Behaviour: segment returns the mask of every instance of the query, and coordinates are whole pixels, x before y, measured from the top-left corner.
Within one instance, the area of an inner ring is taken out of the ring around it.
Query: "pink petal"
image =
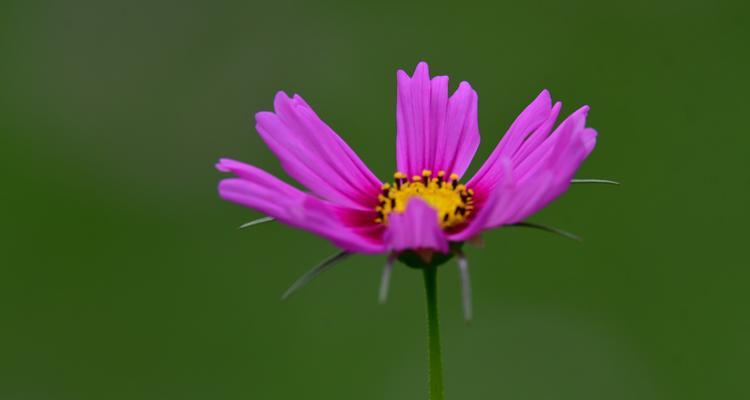
[[[256,115],[256,127],[260,135],[274,153],[278,156],[285,171],[315,194],[334,203],[354,208],[371,209],[377,205],[377,196],[381,183],[342,139],[318,117],[309,105],[298,94],[291,98],[280,91],[275,97],[274,106],[275,112],[261,112]]]
[[[438,217],[436,211],[420,198],[411,198],[404,213],[393,213],[389,215],[388,225],[384,237],[384,241],[389,250],[397,251],[421,249],[430,249],[445,253],[449,251],[448,243],[445,235],[438,222]]]
[[[409,176],[420,175],[424,169],[435,171],[443,170],[461,176],[468,167],[479,145],[479,136],[477,106],[478,98],[476,93],[467,82],[462,82],[454,94],[448,98],[448,78],[443,75],[430,79],[427,63],[419,62],[411,78],[402,70],[397,71],[397,169]]]
[[[547,135],[556,115],[552,119],[553,111],[548,90],[543,90],[537,97],[516,119],[483,165],[466,185],[477,191],[484,191],[491,192],[497,182],[497,178],[500,174],[501,167],[499,160],[504,157],[512,158],[517,151],[522,148],[527,138],[531,138],[534,142],[538,142],[539,138]],[[545,133],[545,122],[549,122],[551,118],[552,120]]]
[[[512,156],[514,166],[517,165],[522,161],[543,142],[547,139],[559,115],[562,106],[562,102],[556,102],[551,111],[547,119],[527,138],[516,152]]]
[[[582,137],[586,150],[586,157],[592,152],[596,144],[596,139],[598,134],[596,130],[592,128],[586,128],[582,133]]]
[[[344,221],[340,216],[347,212],[343,207],[337,206],[303,192],[283,182],[264,171],[249,165],[229,159],[222,159],[216,166],[220,171],[234,173],[237,177],[222,180],[219,185],[220,196],[224,199],[257,210],[286,224],[312,232],[330,240],[337,246],[347,251],[367,253],[376,253],[384,251],[382,242],[370,236],[357,234],[357,229],[367,228],[364,219],[359,227],[351,221]],[[369,225],[375,225],[373,216],[369,220]]]
[[[568,166],[565,171],[556,171],[561,176],[563,172],[570,173],[570,177],[589,153],[587,145],[593,150],[595,136],[591,134],[593,130],[587,131],[585,124],[588,111],[588,105],[577,110],[564,120],[546,140],[530,152],[528,156],[514,166],[518,180],[524,180],[538,171],[552,166],[559,167],[561,163]]]
[[[490,193],[478,193],[478,213],[464,229],[451,235],[450,239],[456,241],[465,240],[485,229],[519,222],[538,211],[567,190],[573,176],[585,158],[589,155],[595,144],[596,131],[585,126],[588,107],[582,107],[565,120],[552,134],[534,148],[528,150],[524,157],[512,159],[507,155],[501,155],[494,179],[495,183]]]
[[[546,174],[534,182],[520,186],[511,180],[504,180],[502,184],[496,186],[483,206],[479,209],[475,218],[471,220],[464,229],[454,233],[449,236],[450,241],[465,241],[478,234],[483,230],[498,226],[511,224],[519,222],[535,211],[539,209],[540,199],[548,192],[552,178]]]
[[[514,169],[514,178],[519,187],[538,185],[540,181],[546,182],[547,188],[536,198],[534,203],[521,210],[515,222],[519,221],[534,213],[566,191],[574,174],[593,147],[591,131],[587,131],[585,124],[588,107],[582,107],[565,120],[550,136],[550,137]]]

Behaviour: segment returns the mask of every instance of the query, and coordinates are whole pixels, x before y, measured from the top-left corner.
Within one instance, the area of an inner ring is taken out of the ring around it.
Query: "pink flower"
[[[471,320],[471,293],[467,261],[461,250],[462,243],[476,237],[484,230],[513,225],[533,226],[570,236],[565,232],[523,221],[567,190],[575,171],[595,147],[597,132],[585,126],[588,106],[578,109],[555,128],[561,102],[553,104],[546,89],[518,116],[489,157],[473,177],[460,183],[478,147],[477,94],[467,82],[462,82],[454,93],[449,97],[447,76],[430,78],[427,63],[421,62],[411,77],[399,69],[397,77],[397,170],[391,182],[382,183],[336,133],[320,119],[308,104],[298,95],[291,97],[280,91],[274,99],[274,112],[256,113],[256,127],[261,137],[280,160],[285,171],[309,190],[304,192],[255,167],[230,159],[221,159],[216,167],[235,176],[221,181],[218,189],[222,198],[265,213],[268,217],[245,224],[252,225],[274,219],[324,237],[343,250],[303,275],[284,295],[284,299],[323,271],[352,253],[389,253],[381,285],[381,302],[387,295],[391,271],[396,258],[415,267],[437,266],[457,254],[462,286],[465,319]],[[617,183],[603,180],[577,180],[583,183]]]
[[[400,253],[411,250],[427,261],[436,253],[449,254],[452,244],[466,241],[486,230],[518,223],[539,210],[565,191],[578,167],[594,148],[597,131],[586,127],[587,105],[579,109],[554,128],[562,103],[553,104],[546,89],[519,115],[487,160],[474,176],[462,183],[462,178],[476,151],[480,141],[477,117],[477,94],[467,82],[462,82],[451,96],[448,92],[448,76],[429,77],[428,65],[422,61],[410,77],[400,69],[397,74],[397,169],[392,182],[384,183],[373,174],[350,147],[326,124],[300,96],[279,92],[274,99],[274,111],[256,113],[257,131],[280,160],[285,171],[309,190],[304,192],[253,166],[229,159],[221,159],[216,168],[235,175],[220,182],[219,193],[222,198],[257,210],[286,224],[310,231],[327,239],[347,253]]]

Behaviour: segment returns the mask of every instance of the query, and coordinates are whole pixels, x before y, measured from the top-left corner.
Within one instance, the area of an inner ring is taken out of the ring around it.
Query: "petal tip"
[[[548,89],[543,89],[539,94],[534,102],[538,101],[543,103],[546,109],[550,109],[552,106],[552,100],[551,95]]]
[[[466,81],[461,81],[456,91],[457,92],[463,90],[473,91],[473,89],[470,83]]]
[[[592,152],[596,144],[598,133],[595,129],[591,128],[586,128],[582,130],[581,136],[587,156]]]
[[[274,112],[268,111],[261,111],[254,114],[255,121],[255,126],[257,130],[264,125],[271,125],[274,119],[278,118]]]
[[[285,99],[288,99],[289,97],[285,91],[281,90],[279,92],[278,90],[274,96],[274,100],[277,101]]]
[[[282,91],[278,91],[274,97],[274,111],[277,113],[281,110],[285,103],[290,102],[292,99],[288,96],[286,92]]]
[[[218,162],[214,165],[216,169],[222,172],[232,172],[232,165],[237,163],[238,162],[234,160],[229,158],[219,158]]]

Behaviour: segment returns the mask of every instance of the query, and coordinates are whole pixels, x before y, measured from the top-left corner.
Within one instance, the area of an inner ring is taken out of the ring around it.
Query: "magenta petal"
[[[219,185],[220,196],[224,199],[257,210],[286,224],[312,232],[330,240],[337,246],[347,251],[367,253],[383,252],[383,245],[371,237],[361,235],[356,232],[357,227],[350,226],[338,217],[342,212],[343,208],[319,199],[303,192],[285,183],[264,171],[249,165],[229,159],[222,159],[216,166],[220,171],[234,173],[237,177],[222,180]]]
[[[443,170],[449,173],[463,174],[468,167],[478,147],[480,139],[479,135],[477,107],[478,99],[477,94],[468,83],[462,82],[454,94],[448,98],[448,77],[440,76],[430,79],[427,63],[419,62],[411,78],[402,70],[397,71],[397,169],[409,176],[420,175],[424,169],[435,171]]]
[[[520,222],[546,205],[567,190],[574,173],[593,148],[595,144],[596,131],[590,128],[585,128],[585,124],[588,107],[583,107],[572,114],[547,138],[516,165],[517,160],[512,161],[506,156],[501,156],[500,170],[495,176],[497,183],[491,192],[476,196],[482,201],[476,216],[465,229],[452,235],[450,240],[465,240],[484,229]]]
[[[384,241],[389,250],[398,251],[418,249],[430,249],[445,253],[449,251],[448,243],[445,235],[438,222],[436,211],[420,198],[411,198],[404,213],[390,213],[388,224],[384,237]]]
[[[274,102],[274,112],[261,112],[256,115],[257,129],[261,137],[278,157],[286,172],[318,196],[335,203],[353,208],[371,209],[377,204],[377,196],[381,183],[365,165],[348,145],[329,127],[323,122],[300,96],[288,97],[284,92],[278,92]]]
[[[544,127],[539,134],[533,135],[538,128],[550,120],[553,113],[550,96],[548,90],[543,90],[531,104],[525,108],[512,124],[484,164],[470,180],[467,185],[475,190],[491,192],[496,184],[502,167],[498,161],[503,157],[512,158],[517,151],[522,148],[527,138],[532,138],[536,142],[548,134],[549,128],[544,133]]]
[[[450,241],[465,241],[478,234],[483,230],[499,226],[520,222],[541,207],[541,200],[549,190],[552,179],[548,174],[524,185],[518,185],[510,179],[503,179],[501,184],[496,186],[476,215],[463,230],[454,233],[449,236]]]
[[[520,162],[514,165],[517,180],[522,181],[541,170],[552,168],[558,168],[556,174],[560,176],[564,174],[571,177],[580,164],[590,152],[587,148],[593,149],[595,142],[595,133],[594,129],[588,130],[585,126],[586,118],[588,111],[588,106],[584,106],[573,113],[561,123],[559,127],[542,143]],[[558,169],[566,165],[564,170]]]
[[[588,107],[582,107],[565,120],[550,136],[547,140],[518,165],[514,169],[514,180],[520,188],[532,186],[545,186],[544,190],[540,192],[531,199],[513,214],[510,223],[517,222],[536,212],[567,190],[576,171],[593,148],[595,137],[595,131],[585,128],[586,118]],[[489,223],[494,226],[507,221],[492,221]]]
[[[461,177],[469,166],[480,143],[477,108],[478,104],[478,97],[476,93],[467,82],[461,82],[455,93],[451,96],[448,106],[448,113],[446,119],[446,132],[444,140],[438,140],[438,143],[445,143],[444,151],[437,153],[437,158],[434,170],[443,170],[454,173]]]
[[[596,130],[592,128],[585,128],[582,133],[581,136],[585,146],[586,153],[586,157],[592,152],[596,144],[596,139],[598,134]]]
[[[541,172],[530,171],[525,175],[524,179],[533,179],[534,175],[548,174],[553,176],[550,188],[541,200],[537,209],[542,207],[566,191],[570,185],[571,180],[582,163],[590,153],[595,144],[595,130],[585,128],[585,124],[588,107],[583,107],[569,118],[560,128],[560,138],[548,156],[547,165],[536,169]],[[519,170],[524,166],[520,165]]]
[[[562,102],[556,102],[551,111],[547,119],[529,136],[512,156],[513,165],[517,165],[521,162],[531,153],[543,143],[549,136],[559,115],[562,106]]]

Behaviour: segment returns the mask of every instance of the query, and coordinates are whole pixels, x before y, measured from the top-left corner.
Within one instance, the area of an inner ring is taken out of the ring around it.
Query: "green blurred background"
[[[395,72],[428,60],[433,73],[470,81],[480,94],[481,161],[520,111],[544,87],[563,103],[566,114],[583,104],[591,104],[590,124],[600,132],[598,147],[577,176],[620,179],[622,186],[578,186],[531,220],[565,228],[585,237],[583,245],[538,231],[506,229],[485,234],[486,247],[469,249],[474,279],[476,321],[468,328],[462,322],[456,269],[449,263],[441,272],[440,292],[448,399],[750,399],[747,232],[750,179],[748,175],[748,7],[739,1],[499,2],[489,5],[466,2],[405,4],[401,2],[111,2],[77,1],[4,2],[0,14],[0,168],[3,188],[0,251],[0,399],[426,399],[424,303],[419,272],[397,267],[388,305],[377,305],[376,293],[384,257],[353,257],[284,304],[278,297],[295,278],[336,249],[320,238],[273,223],[242,232],[235,228],[259,214],[219,200],[214,162],[223,155],[243,160],[284,176],[275,159],[255,134],[252,115],[271,108],[276,90],[300,93],[382,178],[392,174],[395,163]]]

